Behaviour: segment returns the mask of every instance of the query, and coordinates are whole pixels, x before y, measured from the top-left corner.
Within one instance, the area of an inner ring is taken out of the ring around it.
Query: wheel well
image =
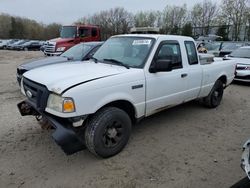
[[[135,123],[136,121],[135,113],[135,109],[133,105],[129,102],[125,100],[120,100],[116,101],[109,103],[102,107],[102,108],[107,107],[111,107],[109,106],[116,107],[123,110],[128,114],[131,119],[132,123]]]
[[[224,75],[222,76],[221,76],[218,80],[222,81],[223,85],[226,85],[227,81],[227,77]]]

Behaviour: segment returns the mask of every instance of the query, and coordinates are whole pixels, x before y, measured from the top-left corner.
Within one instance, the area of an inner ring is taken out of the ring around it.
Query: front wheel
[[[98,156],[105,158],[113,156],[121,151],[126,145],[129,139],[131,130],[131,120],[127,113],[120,109],[115,107],[107,107],[98,111],[87,123],[85,132],[85,136],[86,146],[90,152]]]
[[[209,95],[203,99],[203,101],[205,105],[206,106],[210,108],[214,108],[220,105],[223,95],[224,91],[224,87],[222,81],[218,80],[217,80],[214,85]]]

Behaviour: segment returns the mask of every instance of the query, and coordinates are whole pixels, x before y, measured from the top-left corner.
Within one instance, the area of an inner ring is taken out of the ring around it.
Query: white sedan
[[[224,57],[224,60],[228,59],[232,59],[236,60],[237,65],[236,68],[236,75],[234,80],[238,81],[249,82],[250,82],[250,46],[244,46],[246,47],[242,47],[234,51],[230,54]]]

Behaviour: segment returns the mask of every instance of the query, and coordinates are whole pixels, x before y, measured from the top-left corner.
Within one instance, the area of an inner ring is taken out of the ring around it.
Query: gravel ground
[[[51,131],[41,130],[34,117],[21,117],[15,105],[24,98],[20,93],[15,74],[17,65],[31,59],[43,56],[41,52],[13,52],[1,50],[0,55],[0,180],[0,187],[73,187],[122,187],[126,188],[141,187],[198,188],[227,188],[245,176],[240,167],[241,146],[250,136],[250,85],[232,84],[225,92],[222,104],[217,109],[208,109],[201,106],[196,102],[191,102],[162,112],[146,119],[134,126],[130,140],[127,146],[120,154],[108,159],[101,159],[94,156],[85,150],[70,156],[66,156],[51,138]]]

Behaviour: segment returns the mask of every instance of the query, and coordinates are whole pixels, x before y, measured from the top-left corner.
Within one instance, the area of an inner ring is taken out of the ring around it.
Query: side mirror
[[[163,72],[168,72],[172,71],[172,62],[171,60],[161,59],[157,59],[151,66],[149,70],[150,73]]]

